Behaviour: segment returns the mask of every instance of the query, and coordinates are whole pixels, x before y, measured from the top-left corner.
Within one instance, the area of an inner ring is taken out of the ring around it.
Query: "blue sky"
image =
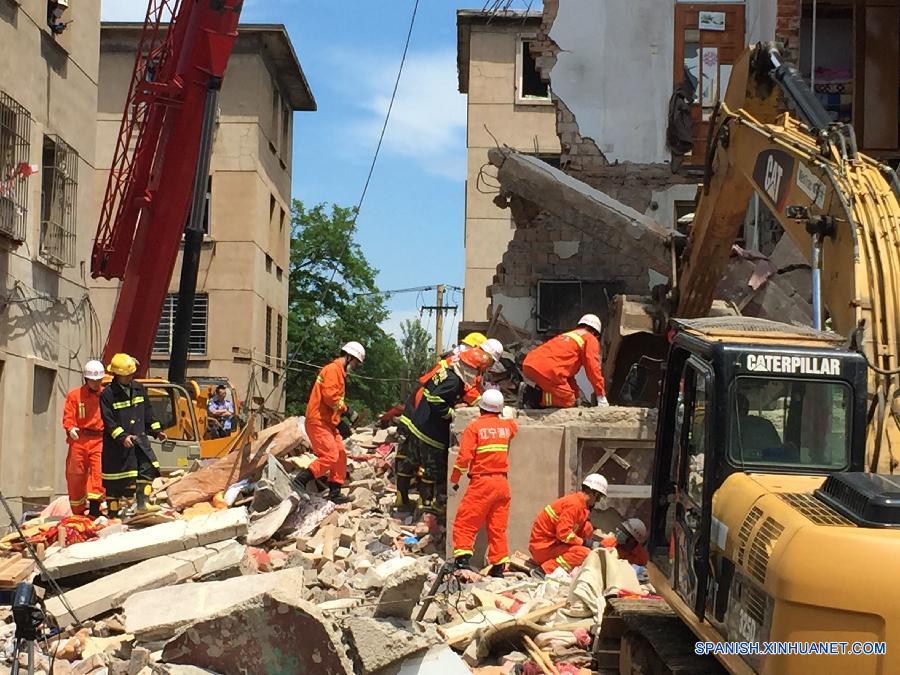
[[[483,7],[485,0],[421,0],[411,46],[382,151],[358,223],[358,239],[371,263],[380,270],[378,281],[383,290],[441,283],[463,286],[463,249],[466,99],[457,90],[455,9]],[[414,0],[247,0],[242,16],[244,22],[285,23],[318,103],[318,112],[295,115],[293,193],[306,203],[331,202],[349,206],[357,202],[378,137],[402,52]],[[434,303],[433,293],[396,295],[389,302],[393,318],[384,326],[393,333],[402,319],[418,315],[417,305]],[[147,0],[102,0],[104,20],[143,20]],[[513,6],[522,9],[528,2],[519,0]]]

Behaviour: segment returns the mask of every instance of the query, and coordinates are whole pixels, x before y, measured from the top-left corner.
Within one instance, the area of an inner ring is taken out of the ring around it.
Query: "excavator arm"
[[[894,410],[900,411],[900,211],[896,174],[889,168],[857,152],[851,126],[832,123],[792,66],[781,63],[778,51],[769,45],[759,45],[745,52],[734,68],[728,90],[712,118],[706,175],[687,246],[682,255],[677,284],[669,293],[667,312],[682,319],[706,316],[742,225],[749,200],[755,191],[813,266],[814,317],[819,321],[827,313],[834,331],[852,338],[870,363],[869,391],[870,399],[867,457],[872,471],[892,472],[900,460],[900,420]],[[782,97],[801,119],[779,112]]]

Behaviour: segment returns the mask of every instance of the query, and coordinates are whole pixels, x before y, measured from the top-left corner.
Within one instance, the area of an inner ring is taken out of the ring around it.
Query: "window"
[[[31,428],[31,445],[35,448],[47,448],[52,447],[54,440],[54,435],[57,422],[55,413],[54,396],[56,371],[36,365],[33,369],[32,411]],[[53,475],[52,467],[48,467],[40,461],[27,462],[30,469],[29,485],[34,488],[42,487],[48,483],[48,478]]]
[[[268,383],[269,381],[269,369],[264,367],[262,370],[261,378],[263,383]]]
[[[548,101],[550,95],[548,83],[542,79],[531,51],[530,46],[533,41],[532,37],[519,40],[517,54],[517,99],[528,101]]]
[[[282,367],[283,346],[284,336],[284,317],[278,314],[277,319],[276,342],[276,364],[278,367]]]
[[[282,118],[282,127],[281,152],[287,158],[290,146],[290,134],[292,122],[292,112],[288,107],[284,107]]]
[[[733,389],[732,409],[733,413],[729,446],[731,459],[741,466],[748,464],[769,464],[836,469],[844,468],[848,464],[849,453],[852,393],[847,384],[839,382],[752,377],[739,377]]]
[[[30,151],[31,118],[26,109],[4,93],[0,92],[0,234],[18,242],[24,241],[26,234],[26,220],[28,200],[28,188],[25,178],[32,173],[29,163]]]
[[[282,281],[283,277],[283,271],[281,267],[280,266],[276,266],[276,277],[279,282]]]
[[[208,304],[208,295],[199,293],[195,295],[189,340],[188,355],[207,355]],[[171,354],[173,329],[178,305],[178,294],[168,294],[165,300],[153,348],[153,354]]]
[[[269,147],[272,153],[276,153],[277,149],[276,145],[278,138],[280,126],[280,116],[281,106],[279,93],[273,82],[272,109],[271,132]]]
[[[285,210],[281,207],[279,207],[279,230],[283,232],[285,221]]]
[[[78,157],[76,152],[57,136],[45,135],[43,144],[41,221],[40,244],[40,254],[52,263],[71,268],[75,263],[75,255]]]
[[[271,256],[267,254],[265,256],[265,268],[267,273],[271,274],[272,272],[273,260]]]
[[[266,314],[265,337],[265,361],[267,365],[271,362],[272,348],[272,334],[273,312],[272,307],[266,307]]]
[[[277,204],[274,194],[270,194],[270,212],[269,216],[270,220],[270,226],[273,222],[274,215]]]
[[[698,505],[702,505],[704,468],[705,462],[705,450],[707,410],[707,382],[703,374],[691,368],[694,391],[691,403],[691,417],[686,439],[687,479],[686,492],[689,498]]]
[[[609,298],[625,291],[622,282],[606,282],[542,280],[537,283],[537,328],[539,332],[558,332],[572,329],[576,324],[578,319],[586,313],[596,313],[604,324],[607,320]]]

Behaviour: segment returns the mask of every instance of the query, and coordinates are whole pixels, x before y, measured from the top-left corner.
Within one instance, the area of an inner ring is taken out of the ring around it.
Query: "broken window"
[[[542,79],[530,48],[532,39],[521,39],[519,49],[519,69],[518,95],[520,99],[549,99],[549,84]]]
[[[272,273],[272,269],[273,261],[272,257],[268,254],[266,254],[265,257],[265,268],[267,273],[270,274]]]
[[[276,365],[280,368],[284,364],[282,364],[284,333],[284,317],[279,314],[277,317],[276,344]]]
[[[44,135],[41,178],[42,184],[40,255],[54,264],[67,267],[75,266],[75,258],[78,154],[58,136]]]
[[[28,194],[26,178],[32,172],[29,164],[31,123],[30,115],[24,107],[4,93],[0,92],[0,234],[18,242],[25,241]]]
[[[47,5],[47,24],[54,35],[58,35],[64,32],[70,20],[66,17],[69,6],[69,0],[48,0]]]
[[[272,348],[272,335],[273,309],[267,306],[266,311],[265,338],[265,363],[268,364],[271,362]]]
[[[573,328],[580,317],[587,313],[594,313],[605,323],[608,316],[609,299],[615,295],[624,292],[625,288],[623,283],[619,281],[611,282],[542,280],[537,283],[537,332],[557,333]]]
[[[188,350],[189,355],[205,356],[207,352],[208,307],[208,295],[204,293],[197,293],[195,297],[191,321]],[[153,346],[153,354],[158,355],[167,355],[171,353],[174,324],[178,305],[178,294],[168,294],[165,300]]]

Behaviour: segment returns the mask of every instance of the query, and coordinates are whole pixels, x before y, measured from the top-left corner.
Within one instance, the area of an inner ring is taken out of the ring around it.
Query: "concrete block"
[[[409,620],[413,610],[418,602],[428,575],[428,570],[423,564],[408,565],[387,578],[378,599],[378,603],[375,610],[375,617],[396,617]]]
[[[255,512],[262,512],[280,504],[294,493],[291,482],[291,477],[275,457],[269,456],[261,478],[258,482],[251,505],[251,510]]]
[[[181,520],[119,534],[98,540],[75,544],[48,556],[44,563],[48,573],[58,579],[86,572],[99,570],[187,550],[209,544],[247,535],[249,519],[245,507],[220,511],[186,521]]]
[[[149,559],[64,593],[65,597],[77,618],[82,621],[98,616],[123,605],[132,594],[164,587],[182,582],[198,574],[217,557],[232,546],[245,548],[235,540]],[[75,621],[58,596],[46,600],[47,610],[64,626]]]
[[[126,630],[144,642],[165,639],[172,636],[176,631],[194,622],[204,620],[241,603],[278,588],[284,589],[300,597],[303,587],[303,570],[290,569],[277,572],[233,578],[222,581],[194,583],[174,589],[161,588],[132,595],[124,602]]]
[[[250,524],[247,536],[247,544],[255,546],[265,542],[272,538],[279,529],[283,526],[290,515],[297,507],[299,503],[299,497],[292,495],[263,513],[255,516]]]
[[[340,636],[315,606],[301,599],[294,589],[280,588],[246,600],[212,616],[189,626],[165,646],[162,655],[163,662],[188,664],[211,669],[223,675],[238,675],[244,673],[315,673],[323,675],[353,675],[353,668],[343,649]]]
[[[354,617],[345,622],[346,632],[353,646],[355,659],[358,665],[357,675],[370,675],[381,674],[383,670],[412,656],[425,652],[431,645],[428,639],[397,627],[391,623],[366,617]]]

